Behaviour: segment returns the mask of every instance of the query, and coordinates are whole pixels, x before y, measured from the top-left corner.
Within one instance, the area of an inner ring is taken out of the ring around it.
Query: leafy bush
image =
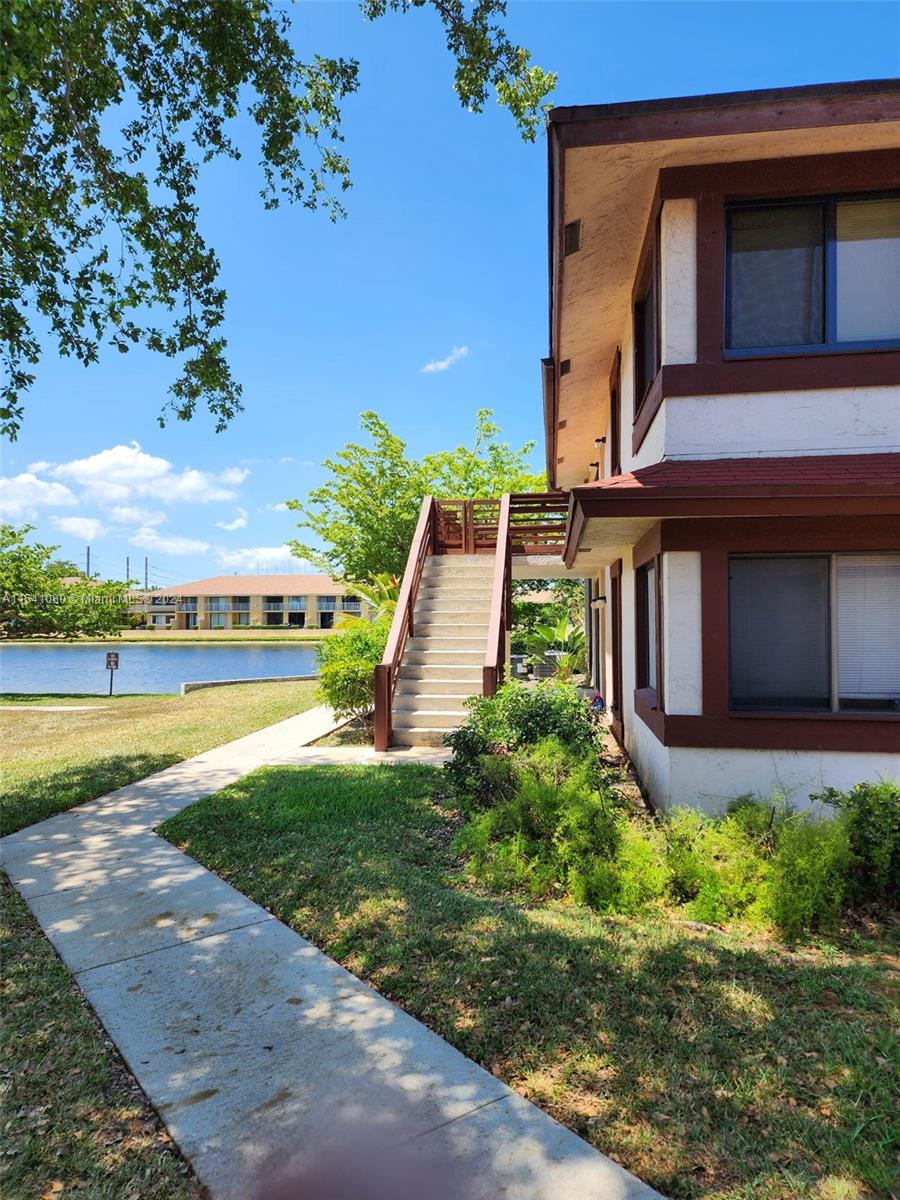
[[[760,892],[760,911],[790,937],[812,928],[827,928],[835,923],[841,912],[851,860],[850,843],[845,823],[841,820],[827,821],[803,814],[785,820],[779,831],[776,849]]]
[[[830,788],[813,797],[838,809],[846,825],[852,859],[850,889],[854,900],[858,902],[885,900],[896,904],[900,897],[900,782],[883,780],[876,783],[868,782],[858,784],[846,793]]]
[[[480,808],[503,801],[507,794],[502,786],[498,787],[498,769],[492,763],[511,752],[537,743],[548,737],[554,737],[577,756],[596,749],[597,726],[588,706],[570,686],[548,681],[529,687],[511,680],[502,686],[493,697],[474,697],[467,702],[471,714],[463,725],[446,736],[445,741],[454,753],[447,769],[459,799],[466,808]]]
[[[583,857],[600,854],[614,856],[620,836],[616,821],[617,800],[614,794],[598,786],[598,773],[594,754],[574,751],[556,736],[544,739],[531,748],[506,759],[490,759],[483,765],[489,773],[489,763],[505,762],[502,781],[493,806],[475,815],[457,838],[457,850],[467,857],[470,871],[492,887],[526,890],[531,896],[541,896],[563,887],[572,871],[578,872]]]
[[[473,771],[490,795],[490,805],[477,809],[455,843],[474,876],[492,888],[525,892],[532,898],[564,894],[599,911],[631,914],[660,904],[677,907],[685,916],[710,924],[772,925],[790,937],[833,926],[860,888],[858,873],[871,862],[872,887],[888,897],[896,894],[896,790],[887,785],[860,785],[847,795],[830,799],[841,810],[835,820],[790,811],[781,798],[769,803],[743,798],[718,817],[678,807],[660,819],[632,814],[610,784],[593,751],[573,748],[557,735],[474,759]]]
[[[384,619],[374,622],[356,618],[317,647],[319,670],[319,694],[324,703],[329,704],[338,716],[367,721],[371,718],[374,708],[374,668],[382,659],[391,623]]]

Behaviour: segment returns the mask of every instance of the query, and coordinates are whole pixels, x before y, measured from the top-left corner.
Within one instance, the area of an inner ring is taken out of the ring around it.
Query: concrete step
[[[466,650],[480,651],[483,655],[486,649],[486,635],[472,636],[458,635],[454,632],[444,632],[442,627],[440,632],[429,632],[425,634],[418,634],[407,641],[407,648],[412,651],[423,650]]]
[[[423,573],[427,575],[440,576],[460,576],[465,575],[489,577],[493,574],[495,560],[493,556],[478,556],[473,559],[456,556],[444,556],[430,557],[426,562]]]
[[[463,711],[449,711],[429,709],[395,711],[393,715],[393,725],[395,730],[403,730],[423,728],[438,729],[451,729],[459,727],[463,722],[465,715]]]
[[[449,631],[460,631],[460,636],[469,636],[486,635],[489,624],[488,614],[456,609],[430,608],[420,610],[417,605],[414,615],[416,632],[422,627],[434,632],[445,627]]]
[[[448,730],[441,728],[418,728],[414,729],[394,729],[392,740],[393,746],[434,747],[440,748],[444,746],[444,737]]]
[[[483,664],[486,649],[452,650],[410,648],[408,644],[403,656],[402,662],[403,666],[420,665],[424,666],[435,665],[479,667]]]
[[[470,622],[487,623],[489,619],[490,605],[490,598],[456,598],[442,595],[422,597],[421,593],[413,611],[417,617],[434,615],[446,620],[461,620]]]
[[[465,702],[469,696],[461,694],[443,694],[432,691],[411,693],[401,692],[395,690],[394,707],[394,715],[402,713],[407,714],[422,711],[437,711],[456,714],[460,721],[464,718],[468,711],[465,707]]]
[[[417,600],[421,598],[435,598],[450,599],[455,598],[466,602],[475,598],[483,597],[485,602],[489,604],[492,590],[490,581],[440,581],[422,580],[417,595]]]
[[[429,672],[429,676],[407,678],[403,676],[402,669],[395,688],[395,696],[420,696],[428,694],[447,696],[453,695],[464,699],[476,694],[481,694],[482,676],[480,671],[470,673],[472,678],[446,678],[450,668],[443,670],[438,667],[423,669]]]
[[[471,687],[473,693],[480,692],[482,680],[482,663],[470,664],[459,664],[411,663],[403,661],[399,671],[399,681],[442,680],[446,682],[454,681]]]

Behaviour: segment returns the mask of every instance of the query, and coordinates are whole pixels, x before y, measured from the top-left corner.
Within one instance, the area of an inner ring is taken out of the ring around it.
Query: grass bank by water
[[[893,1132],[897,1058],[897,941],[882,930],[789,947],[764,938],[692,927],[661,914],[607,918],[561,900],[530,904],[486,893],[465,876],[451,846],[462,818],[447,805],[441,771],[410,765],[264,769],[184,811],[161,827],[165,836],[248,895],[607,1154],[675,1200],[854,1200],[891,1194],[898,1168]]]
[[[301,712],[315,704],[315,682],[278,682],[213,688],[188,694],[183,698],[169,695],[75,696],[16,696],[20,704],[89,704],[98,711],[0,711],[0,740],[3,746],[3,793],[0,808],[0,834],[9,833],[221,744]]]

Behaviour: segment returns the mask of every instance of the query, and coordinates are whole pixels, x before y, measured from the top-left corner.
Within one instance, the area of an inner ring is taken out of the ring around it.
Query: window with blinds
[[[841,555],[836,557],[836,598],[838,701],[840,708],[900,708],[900,554],[889,555]]]
[[[900,554],[864,555],[732,556],[729,566],[729,677],[731,707],[736,710],[900,710]]]
[[[727,214],[726,307],[726,348],[748,354],[773,350],[803,352],[830,347],[877,347],[900,342],[900,195],[861,198],[828,198],[791,202],[730,205]]]
[[[730,565],[730,672],[731,706],[736,709],[826,709],[830,708],[829,603],[829,557],[821,557],[733,558]]]

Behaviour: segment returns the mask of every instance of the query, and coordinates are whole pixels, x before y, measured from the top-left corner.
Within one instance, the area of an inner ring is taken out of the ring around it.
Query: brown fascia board
[[[558,107],[549,112],[549,126],[557,129],[563,147],[597,145],[695,137],[872,122],[900,118],[900,79],[892,78],[732,92],[598,105]]]

